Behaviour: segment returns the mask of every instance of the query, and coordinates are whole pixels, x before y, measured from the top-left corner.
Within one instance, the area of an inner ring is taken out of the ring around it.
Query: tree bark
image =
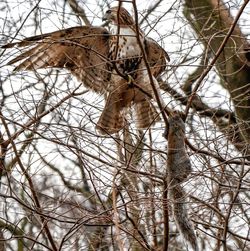
[[[250,45],[238,25],[236,25],[222,52],[216,62],[216,68],[219,74],[221,84],[229,93],[234,106],[237,124],[236,128],[239,128],[240,132],[236,138],[234,138],[234,143],[242,145],[241,149],[244,149],[243,145],[250,144],[250,101],[249,97],[250,93]],[[234,21],[229,10],[222,1],[214,0],[185,0],[185,15],[195,31],[200,40],[209,51],[215,55]]]

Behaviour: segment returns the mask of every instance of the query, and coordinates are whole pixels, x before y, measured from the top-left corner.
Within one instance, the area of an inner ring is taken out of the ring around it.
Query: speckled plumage
[[[107,94],[107,98],[105,107],[101,116],[97,123],[97,128],[101,134],[107,134],[117,132],[124,126],[124,108],[135,106],[135,111],[137,124],[139,128],[148,128],[158,116],[149,96],[144,94],[140,89],[144,90],[152,96],[152,93],[136,36],[134,21],[132,17],[125,9],[121,7],[118,14],[118,6],[107,11],[104,17],[111,22],[111,31],[99,26],[83,26],[66,29],[27,38],[20,42],[7,44],[1,47],[4,48],[19,47],[21,51],[24,50],[20,55],[10,61],[9,65],[20,62],[15,69],[16,71],[23,70],[35,70],[48,67],[64,68],[70,71],[81,82],[89,89],[101,94]],[[140,32],[140,38],[144,45],[153,76],[156,78],[165,70],[166,60],[169,60],[167,53],[156,42],[149,38],[145,38],[142,32]],[[129,75],[134,79],[134,83],[139,86],[139,89],[117,74],[117,69],[124,75]],[[119,15],[119,28],[117,26],[118,20]]]

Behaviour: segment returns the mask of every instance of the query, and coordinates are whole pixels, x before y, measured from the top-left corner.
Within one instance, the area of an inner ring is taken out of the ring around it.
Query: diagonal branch
[[[90,26],[91,24],[86,15],[86,13],[84,9],[80,7],[77,1],[75,0],[67,0],[67,1],[71,8],[76,14],[77,15],[81,18],[85,25],[86,25]]]
[[[207,67],[203,72],[197,82],[193,89],[192,93],[189,99],[189,101],[187,105],[185,113],[186,115],[187,116],[193,100],[202,82],[207,75],[215,64],[220,55],[223,51],[226,44],[233,32],[236,26],[238,21],[244,10],[249,2],[249,0],[246,0],[242,6],[241,7],[236,16],[234,21],[231,26],[227,34],[224,38],[219,48],[210,64]]]

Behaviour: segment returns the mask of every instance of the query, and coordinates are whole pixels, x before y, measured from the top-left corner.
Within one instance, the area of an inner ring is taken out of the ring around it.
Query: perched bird
[[[20,62],[14,70],[35,70],[49,67],[64,68],[68,70],[89,89],[107,96],[105,107],[97,123],[97,129],[102,134],[111,134],[119,131],[124,126],[126,113],[126,108],[134,106],[135,110],[136,120],[138,128],[144,129],[147,128],[159,118],[154,107],[151,102],[153,97],[152,90],[139,44],[134,20],[127,10],[122,7],[114,7],[106,11],[103,19],[110,22],[110,31],[105,28],[98,26],[87,26],[75,27],[40,35],[27,38],[19,42],[10,43],[3,46],[1,48],[24,47],[25,51],[15,58],[8,62],[9,65]],[[141,30],[138,35],[144,47],[154,80],[165,70],[166,64],[169,59],[168,55],[163,48],[152,39],[145,37]]]

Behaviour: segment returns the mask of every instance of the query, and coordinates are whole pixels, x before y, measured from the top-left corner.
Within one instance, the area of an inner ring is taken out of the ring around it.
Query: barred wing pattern
[[[135,81],[136,85],[132,85],[123,78],[119,76],[115,70],[112,58],[112,50],[117,49],[110,45],[114,40],[114,35],[104,28],[97,26],[80,26],[66,29],[27,38],[19,42],[6,44],[1,48],[6,48],[17,47],[21,49],[21,54],[9,62],[8,65],[20,63],[14,70],[33,70],[49,67],[63,68],[69,70],[81,82],[89,89],[101,94],[106,94],[107,97],[104,109],[97,123],[97,129],[102,134],[111,134],[117,132],[122,129],[124,125],[126,108],[134,106],[135,114],[135,118],[138,128],[145,129],[160,119],[152,102],[153,96],[151,86],[143,60],[136,65],[134,71],[136,76]],[[164,71],[169,57],[163,48],[153,40],[149,38],[144,38],[144,45],[151,71],[155,79]],[[126,27],[125,21],[130,22],[127,27],[130,27],[133,23],[133,19],[125,9],[121,8],[123,27]],[[138,50],[130,50],[131,46],[118,45],[117,51],[127,49],[128,56],[137,53],[134,57],[138,57]],[[108,15],[114,21],[116,17],[117,8],[113,8]],[[124,36],[125,43],[130,40],[131,36]],[[149,95],[145,95],[139,88],[146,91]],[[121,58],[126,61],[125,66],[129,59]],[[135,35],[132,41],[136,42]],[[122,72],[127,72],[125,67]],[[122,59],[117,58],[117,62]],[[130,65],[131,72],[131,62]]]
[[[10,65],[23,60],[15,69],[16,71],[23,70],[34,70],[49,67],[66,68],[80,81],[88,88],[98,93],[103,93],[107,90],[111,77],[110,67],[108,61],[109,47],[108,43],[109,39],[109,32],[103,27],[83,26],[81,27],[75,27],[46,34],[31,37],[19,42],[4,45],[2,48],[10,48],[15,46],[29,48],[27,50],[12,60],[8,64]]]

